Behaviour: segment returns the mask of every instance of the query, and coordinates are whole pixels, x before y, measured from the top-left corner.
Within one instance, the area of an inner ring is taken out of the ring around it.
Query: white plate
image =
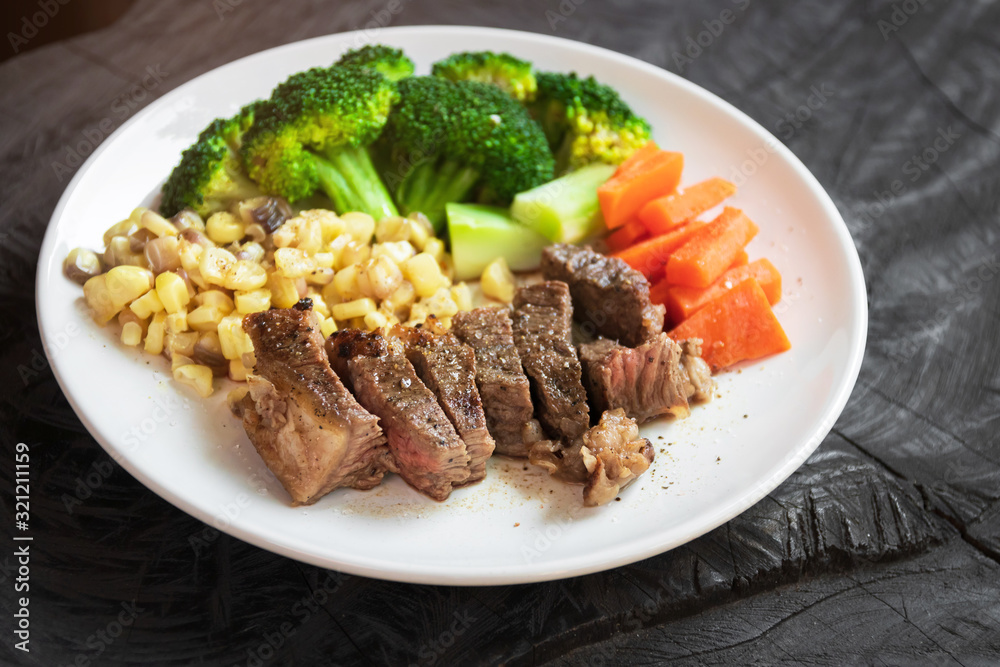
[[[310,508],[290,508],[287,495],[259,459],[240,425],[224,408],[225,386],[208,401],[199,401],[172,380],[166,362],[120,346],[111,327],[99,328],[87,316],[80,287],[63,277],[60,264],[71,247],[98,247],[104,230],[154,194],[183,150],[212,118],[228,115],[295,71],[334,62],[342,51],[366,42],[363,32],[332,35],[265,51],[211,71],[157,100],[117,131],[81,166],[55,211],[42,248],[37,283],[39,321],[46,350],[60,384],[81,420],[107,451],[136,478],[182,510],[241,539],[295,559],[351,573],[408,582],[471,585],[520,583],[555,579],[607,569],[658,554],[703,534],[753,505],[795,470],[823,439],[844,407],[859,372],[867,329],[866,293],[860,263],[846,226],[826,193],[797,158],[759,125],[721,99],[672,74],[632,58],[581,43],[534,34],[468,27],[417,27],[380,30],[377,40],[404,48],[424,73],[434,60],[459,50],[505,50],[532,61],[541,69],[587,73],[616,86],[628,102],[652,123],[660,146],[685,153],[684,184],[719,174],[742,185],[735,200],[762,229],[748,250],[752,258],[768,256],[783,274],[785,294],[776,310],[794,346],[791,351],[719,377],[720,397],[681,422],[649,424],[642,430],[658,450],[651,471],[606,508],[580,509],[580,488],[562,486],[519,463],[494,458],[486,482],[456,491],[444,504],[427,500],[394,476],[373,491],[337,490]]]

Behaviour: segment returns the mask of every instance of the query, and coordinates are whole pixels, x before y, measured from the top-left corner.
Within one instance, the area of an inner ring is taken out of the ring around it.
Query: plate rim
[[[718,95],[670,71],[628,55],[588,43],[542,33],[480,26],[421,25],[380,28],[379,35],[460,33],[464,36],[476,33],[546,43],[556,43],[562,48],[578,49],[631,68],[637,68],[667,79],[740,121],[783,157],[805,182],[821,207],[834,224],[833,229],[847,259],[854,326],[848,328],[849,344],[845,376],[810,433],[769,477],[760,480],[751,489],[709,515],[699,515],[698,529],[682,531],[683,523],[673,531],[677,535],[602,561],[586,563],[586,554],[549,563],[537,564],[527,573],[523,564],[477,572],[467,569],[457,575],[449,570],[423,566],[413,570],[390,566],[326,557],[300,548],[299,539],[274,542],[264,531],[254,532],[232,522],[218,529],[265,550],[320,567],[378,579],[418,584],[475,586],[535,583],[608,570],[663,553],[704,535],[749,509],[798,469],[826,437],[845,408],[858,380],[867,342],[869,316],[865,278],[857,248],[844,219],[829,194],[800,159],[760,123]],[[62,373],[60,357],[51,350],[44,305],[43,283],[49,273],[57,235],[55,222],[61,217],[80,181],[108,147],[114,144],[119,135],[184,94],[204,77],[258,58],[269,57],[319,41],[364,36],[368,31],[358,30],[328,34],[291,42],[253,53],[206,71],[174,88],[132,116],[103,141],[79,168],[62,193],[47,226],[37,262],[35,299],[36,317],[45,354],[62,393],[87,430],[108,455],[145,486],[172,505],[208,525],[219,523],[214,515],[144,474],[134,462],[103,436],[69,391]]]

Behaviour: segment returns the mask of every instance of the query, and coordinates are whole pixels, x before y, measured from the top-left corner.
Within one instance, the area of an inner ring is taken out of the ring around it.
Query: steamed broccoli
[[[197,141],[183,152],[180,163],[175,167],[162,190],[161,213],[170,217],[185,208],[191,208],[204,217],[225,209],[235,201],[261,195],[260,191],[245,173],[239,152],[243,136],[252,123],[259,101],[246,106],[232,118],[215,120],[199,134]]]
[[[252,126],[244,137],[242,153],[250,175],[266,193],[281,196],[293,201],[307,197],[320,189],[330,198],[337,212],[358,211],[365,212],[378,219],[398,212],[366,149],[380,134],[393,104],[398,97],[394,84],[376,70],[351,66],[334,66],[327,68],[315,68],[295,74],[276,87],[270,99],[259,106]]]
[[[576,74],[538,73],[537,78],[538,89],[535,101],[529,107],[542,128],[556,157],[558,174],[572,170],[593,162],[619,164],[635,151],[650,140],[650,127],[644,119],[636,115],[613,88],[599,83],[592,76],[582,80]]]
[[[397,202],[404,213],[423,212],[439,230],[445,216],[445,203],[466,201],[475,193],[482,202],[509,203],[515,194],[551,180],[554,160],[541,130],[521,105],[495,86],[471,81],[454,82],[436,77],[412,77],[399,82],[400,103],[391,114],[380,142],[388,154],[386,180],[394,190]]]
[[[532,64],[506,53],[496,53],[488,51],[457,53],[435,63],[432,68],[432,75],[455,81],[467,80],[493,84],[499,87],[520,102],[529,102],[534,100],[537,86]]]
[[[384,45],[366,45],[363,47],[346,52],[334,65],[350,65],[375,69],[391,80],[396,81],[414,75],[414,64],[404,53],[401,49],[391,47]]]

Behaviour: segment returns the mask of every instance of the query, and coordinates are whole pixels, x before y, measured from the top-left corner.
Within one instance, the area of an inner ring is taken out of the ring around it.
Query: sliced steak
[[[463,441],[470,459],[468,484],[485,478],[487,461],[495,449],[495,442],[488,430],[482,402],[475,383],[476,371],[475,355],[472,348],[462,343],[455,335],[448,333],[437,335],[425,330],[398,326],[391,331],[406,345],[406,356],[425,385],[434,392],[441,406]]]
[[[515,344],[523,366],[532,384],[539,420],[552,438],[569,441],[581,435],[589,427],[589,410],[583,385],[581,364],[571,340],[572,308],[568,286],[561,281],[549,281],[519,288],[514,297],[513,331]]]
[[[247,315],[242,324],[253,342],[256,360],[253,374],[248,376],[249,391],[240,405],[245,431],[260,456],[291,496],[294,505],[311,504],[336,487],[368,489],[378,485],[393,463],[377,418],[360,406],[332,370],[326,355],[316,316],[310,310],[276,309]]]
[[[588,248],[564,244],[548,246],[542,253],[541,268],[545,279],[562,281],[568,284],[572,296],[576,319],[592,334],[598,334],[630,347],[635,347],[663,331],[665,308],[650,301],[649,284],[645,277],[620,259],[603,255]]]
[[[488,429],[496,443],[496,452],[509,456],[526,457],[528,453],[522,435],[525,424],[531,420],[533,411],[529,382],[523,371],[513,337],[511,319],[508,311],[497,308],[479,308],[471,311],[459,312],[452,320],[452,331],[457,338],[473,349],[475,357],[475,379],[483,405]]]
[[[583,435],[582,458],[588,474],[583,493],[584,505],[590,507],[602,505],[614,499],[618,493],[649,468],[654,458],[654,450],[649,440],[641,437],[635,421],[627,417],[622,409],[603,412],[599,424]]]
[[[665,414],[683,417],[689,414],[688,393],[689,374],[681,364],[682,347],[662,332],[635,348],[626,347],[604,338],[580,346],[579,350],[589,397],[594,411],[599,412],[620,408],[630,417],[641,423]]]
[[[640,437],[637,424],[620,409],[603,412],[599,423],[568,445],[551,441],[538,441],[531,447],[529,459],[531,463],[545,468],[553,478],[563,482],[583,484],[583,500],[585,506],[591,507],[605,504],[615,498],[621,490],[649,468],[654,458],[654,449],[648,440]]]
[[[388,437],[388,445],[398,472],[406,482],[422,493],[436,500],[446,500],[453,487],[467,482],[470,476],[469,457],[465,446],[430,390],[423,384],[405,355],[400,341],[386,338],[377,333],[350,329],[337,332],[327,339],[326,349],[334,369],[348,383],[361,405],[377,416]]]

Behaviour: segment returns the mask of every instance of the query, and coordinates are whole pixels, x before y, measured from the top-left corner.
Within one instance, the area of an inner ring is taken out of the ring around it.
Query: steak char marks
[[[552,437],[568,442],[580,436],[588,429],[590,416],[583,385],[581,364],[571,340],[572,308],[569,289],[566,283],[558,281],[548,281],[519,288],[515,295],[513,321],[514,340],[524,369],[531,381],[539,420]]]
[[[405,354],[400,340],[385,338],[379,334],[353,329],[336,332],[327,339],[326,347],[332,367],[348,385],[363,406],[377,416],[388,437],[388,443],[397,471],[404,480],[418,491],[436,500],[445,500],[453,488],[467,483],[470,479],[469,458],[465,445],[432,393],[421,381]]]
[[[253,373],[248,376],[249,391],[239,406],[247,435],[264,462],[290,494],[294,505],[311,504],[336,487],[369,489],[379,484],[393,463],[377,418],[360,406],[332,370],[323,347],[323,340],[316,317],[310,310],[276,309],[247,315],[242,325],[254,344],[256,361]]]
[[[532,419],[533,409],[529,382],[524,373],[514,340],[510,315],[507,310],[486,307],[457,313],[452,321],[452,333],[475,352],[475,379],[482,402],[489,432],[495,440],[497,453],[509,456],[525,457],[529,454],[523,438],[524,426]]]
[[[487,424],[482,402],[475,383],[476,371],[475,352],[451,333],[436,334],[420,329],[396,326],[391,333],[402,340],[406,348],[406,356],[425,385],[435,393],[439,403],[465,445],[470,459],[470,475],[467,483],[477,482],[486,476],[486,461],[495,450],[495,443],[487,428]]]
[[[591,335],[600,335],[630,347],[638,346],[663,331],[665,308],[650,301],[649,284],[645,277],[620,259],[603,255],[590,249],[566,244],[548,246],[542,253],[541,268],[545,279],[562,281],[568,284],[575,309],[576,318]]]

